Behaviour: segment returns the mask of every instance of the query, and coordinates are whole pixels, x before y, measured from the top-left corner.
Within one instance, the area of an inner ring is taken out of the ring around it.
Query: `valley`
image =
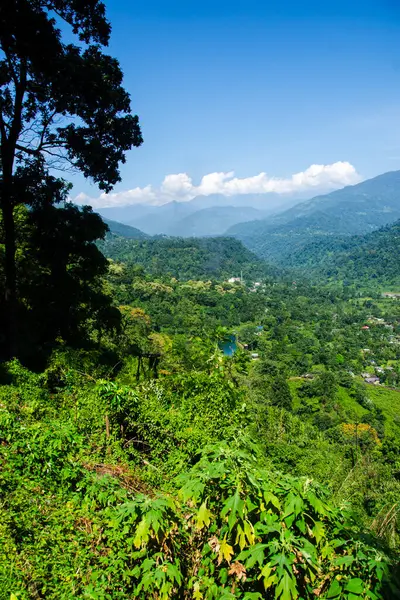
[[[396,98],[398,92],[396,17],[390,4],[318,3],[134,3],[68,0],[5,0],[0,3],[0,600],[400,600],[400,171],[388,169],[399,164]]]

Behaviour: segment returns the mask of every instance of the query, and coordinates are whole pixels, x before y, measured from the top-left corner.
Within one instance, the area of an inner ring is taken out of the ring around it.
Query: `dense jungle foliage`
[[[222,237],[212,238],[172,238],[160,236],[146,240],[138,240],[128,239],[119,235],[111,235],[99,243],[99,247],[105,256],[140,265],[148,272],[155,276],[171,275],[180,279],[212,278],[219,279],[223,278],[240,277],[242,270],[244,276],[250,275],[254,278],[275,274],[276,270],[269,266],[235,239]]]
[[[106,237],[107,227],[89,207],[78,208],[67,201],[70,184],[54,175],[54,158],[67,170],[73,166],[108,192],[120,178],[119,169],[126,151],[142,142],[138,119],[130,113],[130,98],[121,86],[122,74],[117,61],[102,52],[111,32],[103,4],[97,0],[7,1],[0,5],[0,138],[1,160],[0,197],[0,600],[140,599],[145,600],[312,600],[375,600],[399,598],[400,482],[400,322],[398,298],[384,296],[376,286],[369,292],[337,280],[313,285],[281,276],[232,238],[128,240],[116,235]],[[66,26],[71,29],[67,44],[62,41]]]
[[[100,333],[92,323],[85,325],[92,342],[79,350],[60,340],[45,369],[36,374],[15,361],[3,365],[1,395],[1,539],[0,596],[8,599],[11,592],[18,598],[131,598],[397,598],[396,553],[399,533],[400,457],[400,381],[398,300],[357,297],[348,290],[319,288],[274,281],[257,286],[202,280],[153,279],[139,267],[112,261],[103,288],[118,306],[122,321],[114,331]],[[380,367],[383,386],[365,385],[360,373]],[[233,332],[238,344],[233,356],[223,356],[223,342]]]
[[[397,258],[400,254],[400,221],[364,236],[340,237],[332,236],[316,237],[301,249],[288,255],[285,262],[287,267],[300,268],[303,274],[316,278],[322,278],[349,282],[353,281],[370,286],[377,280],[378,285],[400,286],[400,266]]]

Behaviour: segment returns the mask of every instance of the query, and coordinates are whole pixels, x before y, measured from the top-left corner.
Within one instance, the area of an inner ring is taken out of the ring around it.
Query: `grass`
[[[400,437],[400,391],[391,390],[382,387],[368,386],[368,396],[378,408],[381,408],[386,418],[385,428],[387,435],[392,435],[396,437]]]

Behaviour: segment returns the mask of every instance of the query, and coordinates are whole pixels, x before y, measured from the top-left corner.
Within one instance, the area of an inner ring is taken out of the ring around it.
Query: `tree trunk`
[[[14,113],[8,135],[2,113],[0,123],[2,184],[0,190],[1,195],[0,201],[3,217],[5,252],[5,290],[4,294],[6,331],[6,346],[7,358],[12,358],[16,356],[18,351],[17,332],[17,280],[15,259],[16,251],[16,238],[14,214],[15,199],[13,192],[13,173],[17,142],[22,129],[23,104],[27,81],[26,61],[22,60],[19,67],[18,79],[15,83]]]
[[[5,276],[4,305],[5,303],[6,345],[7,358],[14,358],[17,354],[17,314],[16,271],[15,259],[16,249],[16,240],[12,193],[12,174],[11,176],[3,171],[3,184],[1,192],[1,204],[3,220],[5,251],[5,262],[4,266]]]

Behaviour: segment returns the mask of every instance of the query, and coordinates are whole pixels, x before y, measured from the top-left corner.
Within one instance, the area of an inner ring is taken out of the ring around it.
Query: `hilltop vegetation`
[[[72,350],[62,342],[42,374],[32,374],[15,361],[3,366],[0,399],[2,478],[0,596],[8,599],[10,589],[22,600],[36,593],[50,598],[91,597],[151,597],[262,598],[267,591],[273,598],[314,597],[316,589],[322,598],[397,597],[394,554],[399,534],[398,511],[400,452],[399,391],[366,387],[358,373],[372,365],[395,365],[389,385],[395,386],[400,378],[398,349],[380,322],[363,331],[362,326],[372,315],[390,321],[397,336],[400,324],[393,315],[394,301],[353,300],[337,292],[273,282],[254,291],[235,285],[151,280],[133,267],[113,262],[105,284],[120,307],[121,326],[105,334],[84,350]],[[234,330],[240,346],[232,357],[224,357],[218,346]],[[247,348],[257,352],[259,359],[251,361]],[[226,321],[226,301],[233,307]]]
[[[123,224],[118,222],[103,218],[103,222],[108,226],[109,230],[111,236],[123,237],[129,239],[145,239],[149,237],[148,235],[136,228],[128,225]]]
[[[108,258],[142,266],[148,274],[159,276],[168,275],[184,280],[189,279],[221,279],[235,277],[240,277],[241,269],[245,277],[251,273],[253,277],[262,276],[275,271],[273,270],[238,241],[231,238],[206,238],[202,239],[164,238],[160,237],[143,241],[135,241],[117,237],[113,237],[100,242],[99,247]]]
[[[288,266],[310,270],[313,276],[360,283],[367,285],[375,281],[382,285],[391,286],[400,285],[400,264],[397,258],[400,254],[400,220],[393,224],[364,236],[353,236],[349,238],[336,237],[321,239],[307,245],[302,249],[289,255],[285,261]]]

